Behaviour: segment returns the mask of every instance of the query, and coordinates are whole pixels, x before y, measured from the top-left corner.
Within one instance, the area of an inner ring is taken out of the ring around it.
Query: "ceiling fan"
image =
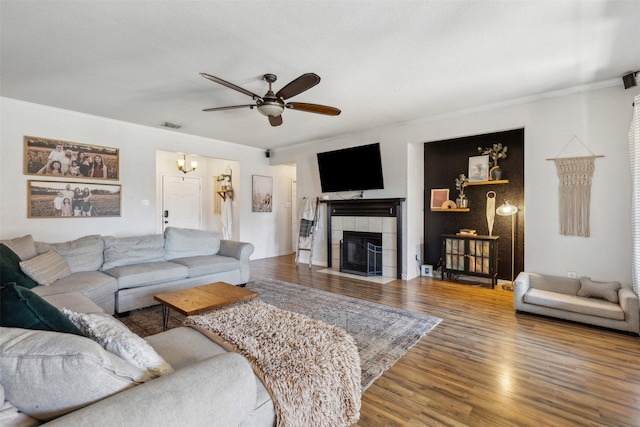
[[[265,96],[260,96],[250,91],[219,78],[205,73],[200,73],[203,77],[249,96],[256,102],[253,104],[249,104],[203,109],[207,112],[242,108],[249,107],[250,109],[257,108],[260,113],[268,117],[269,121],[272,126],[277,126],[281,125],[283,121],[281,115],[285,108],[306,112],[335,116],[340,114],[341,110],[333,107],[316,104],[284,101],[299,94],[311,88],[320,82],[320,77],[313,73],[306,73],[295,79],[286,85],[275,94],[272,90],[272,84],[277,80],[277,76],[273,74],[264,74],[263,79],[269,84],[269,88]]]

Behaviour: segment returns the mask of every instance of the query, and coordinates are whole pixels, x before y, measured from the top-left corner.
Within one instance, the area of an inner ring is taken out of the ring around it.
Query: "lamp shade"
[[[518,212],[518,208],[514,205],[509,204],[508,201],[504,201],[506,202],[500,206],[496,209],[496,214],[500,215],[501,216],[510,216],[515,214]]]
[[[262,114],[268,117],[275,117],[280,116],[284,109],[283,105],[273,101],[265,101],[257,107],[258,111]]]

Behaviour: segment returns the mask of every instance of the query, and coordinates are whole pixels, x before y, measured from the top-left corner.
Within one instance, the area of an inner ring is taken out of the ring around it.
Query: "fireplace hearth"
[[[347,231],[343,231],[343,238],[341,242],[340,269],[341,272],[350,273],[367,276],[382,276],[382,233],[365,232]]]

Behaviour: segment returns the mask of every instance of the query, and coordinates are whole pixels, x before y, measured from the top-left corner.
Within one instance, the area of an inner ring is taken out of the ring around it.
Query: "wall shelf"
[[[470,208],[431,208],[431,211],[434,212],[469,212],[470,210]]]
[[[502,180],[479,181],[475,181],[475,182],[470,181],[465,184],[465,186],[489,185],[506,184],[510,183],[508,179],[504,179]]]

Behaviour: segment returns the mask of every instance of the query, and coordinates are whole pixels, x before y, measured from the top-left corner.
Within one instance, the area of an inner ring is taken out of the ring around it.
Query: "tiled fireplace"
[[[405,199],[355,199],[353,200],[335,200],[323,201],[327,206],[327,235],[328,267],[338,269],[340,265],[340,242],[343,238],[344,231],[382,233],[382,275],[388,277],[395,277],[401,280],[402,268],[402,205]]]

